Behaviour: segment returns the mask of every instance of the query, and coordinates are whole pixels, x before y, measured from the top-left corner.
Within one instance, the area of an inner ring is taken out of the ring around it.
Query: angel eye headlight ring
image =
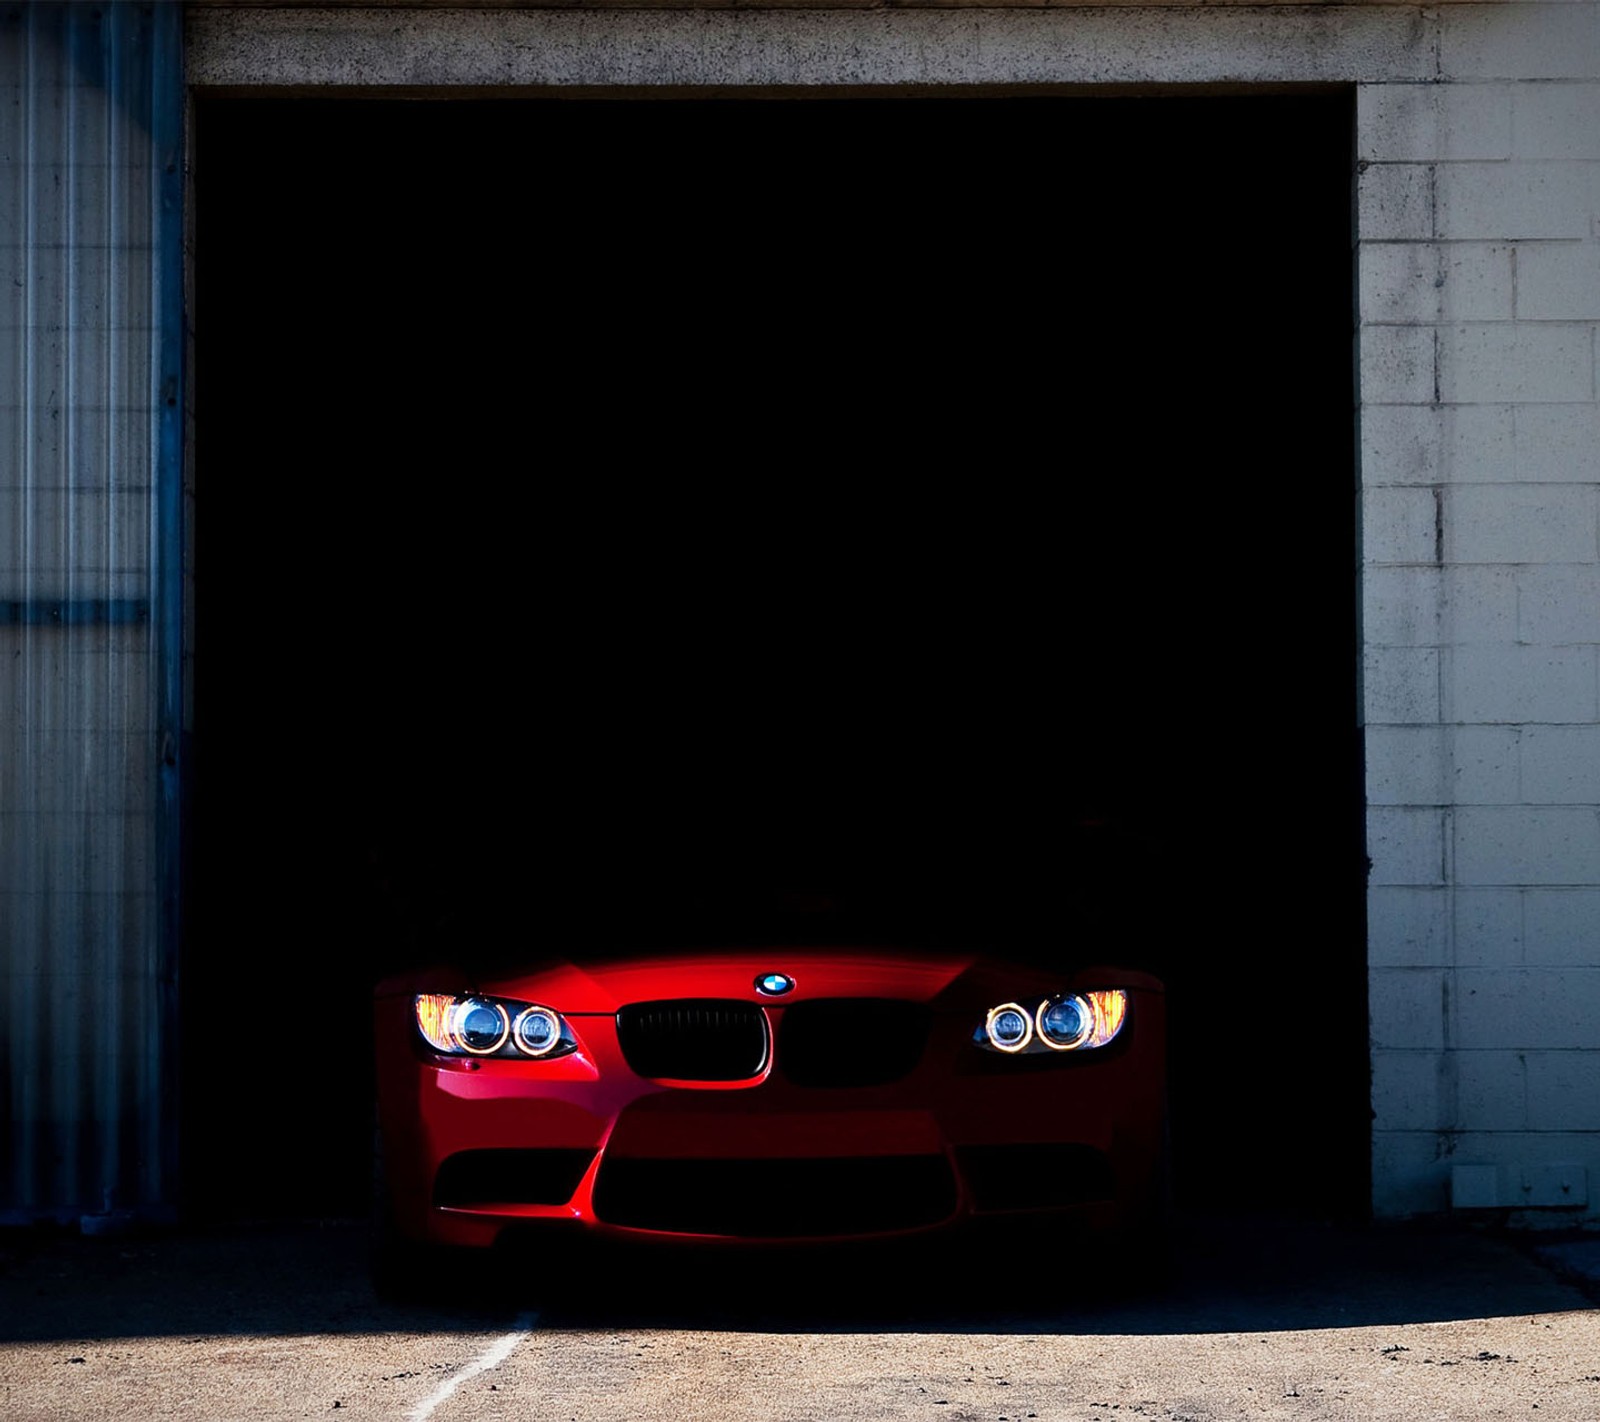
[[[544,1057],[562,1045],[562,1025],[558,1014],[546,1007],[532,1005],[520,1012],[511,1027],[511,1037],[518,1050],[531,1057]]]
[[[996,1050],[1010,1054],[1021,1052],[1027,1047],[1033,1035],[1033,1022],[1031,1014],[1017,1003],[1004,1003],[988,1011],[984,1031],[988,1041]]]
[[[1095,1032],[1096,1016],[1089,1003],[1075,993],[1041,1002],[1034,1018],[1039,1039],[1052,1050],[1071,1051],[1083,1046]]]

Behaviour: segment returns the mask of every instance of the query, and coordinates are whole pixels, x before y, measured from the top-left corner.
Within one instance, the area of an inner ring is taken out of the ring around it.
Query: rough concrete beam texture
[[[1016,11],[626,11],[336,10],[192,10],[188,17],[187,79],[196,87],[561,88],[579,86],[793,86],[1425,81],[1433,71],[1435,16],[1419,8],[1391,6],[1307,6],[1282,9],[1063,9]]]
[[[1600,7],[1592,3],[1554,4],[1494,4],[1465,6],[1440,12],[1439,70],[1457,80],[1492,78],[1548,80],[1555,79],[1593,79],[1600,71]]]
[[[627,9],[658,5],[681,9],[702,8],[746,9],[761,5],[786,9],[822,9],[830,5],[809,0],[478,0],[467,6],[460,0],[389,0],[381,7],[396,12],[418,10],[471,8],[484,11],[578,8],[595,9]],[[1011,4],[1035,5],[1048,4],[1057,8],[1282,8],[1303,5],[1327,5],[1328,0],[839,0],[844,4],[874,8],[917,9],[962,4],[991,9]],[[285,10],[374,8],[374,0],[184,0],[190,10],[281,9]],[[1347,7],[1392,6],[1415,0],[1343,0]],[[1435,0],[1435,4],[1479,4],[1484,0]]]

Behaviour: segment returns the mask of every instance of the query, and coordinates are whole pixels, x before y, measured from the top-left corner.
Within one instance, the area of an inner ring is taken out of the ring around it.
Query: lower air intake
[[[457,1152],[444,1159],[435,1178],[434,1203],[439,1206],[460,1208],[491,1204],[564,1204],[569,1201],[596,1153],[591,1149],[486,1149]]]
[[[612,1224],[657,1231],[773,1239],[886,1233],[940,1224],[955,1212],[957,1197],[953,1174],[942,1155],[869,1158],[747,1160],[603,1159],[593,1197],[597,1216]]]
[[[1117,1188],[1110,1160],[1096,1148],[1078,1144],[1019,1144],[960,1148],[957,1153],[959,1164],[979,1212],[1062,1208],[1113,1198]]]

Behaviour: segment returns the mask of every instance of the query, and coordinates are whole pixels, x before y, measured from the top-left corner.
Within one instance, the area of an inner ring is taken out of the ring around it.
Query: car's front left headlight
[[[415,1021],[421,1037],[435,1051],[449,1055],[534,1059],[545,1059],[569,1054],[577,1049],[576,1037],[560,1014],[543,1005],[478,994],[460,996],[430,992],[414,996]]]
[[[974,1032],[974,1043],[982,1048],[1010,1055],[1088,1050],[1105,1046],[1118,1037],[1128,1017],[1128,996],[1124,990],[1110,989],[1078,994],[1060,994],[1039,1000],[1005,1002],[989,1009],[984,1021]]]

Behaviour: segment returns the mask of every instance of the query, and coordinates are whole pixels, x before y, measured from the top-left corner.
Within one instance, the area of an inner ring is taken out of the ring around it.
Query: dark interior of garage
[[[343,1212],[363,1207],[370,1135],[369,995],[374,978],[426,957],[442,923],[465,915],[531,955],[614,943],[837,933],[984,946],[1030,958],[1127,962],[1161,972],[1170,988],[1179,1197],[1193,1204],[1358,1211],[1367,1197],[1367,1102],[1351,357],[1351,110],[1345,94],[1288,96],[416,101],[209,98],[199,105],[195,162],[195,709],[182,978],[185,1179],[194,1212]]]

